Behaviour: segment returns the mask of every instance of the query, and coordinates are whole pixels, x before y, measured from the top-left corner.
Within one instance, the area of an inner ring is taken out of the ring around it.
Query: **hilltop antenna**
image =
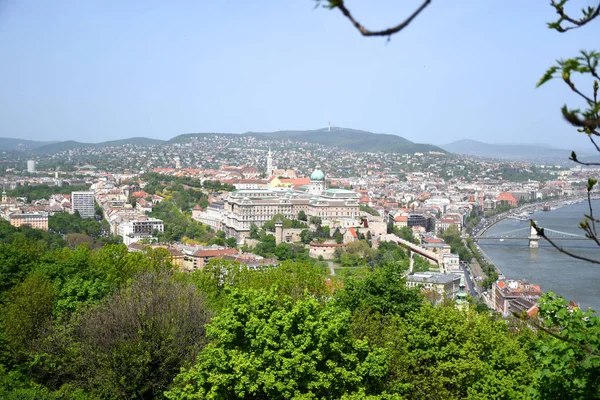
[[[328,132],[331,132],[331,124],[329,120],[328,125]]]

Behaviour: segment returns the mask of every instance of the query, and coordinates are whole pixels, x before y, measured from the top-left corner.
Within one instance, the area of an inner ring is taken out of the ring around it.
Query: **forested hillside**
[[[371,268],[359,268],[342,282],[330,277],[328,269],[313,261],[283,261],[279,267],[254,272],[233,261],[213,260],[204,270],[185,275],[172,266],[164,249],[131,254],[124,245],[109,244],[93,251],[86,245],[65,249],[59,235],[3,227],[0,236],[0,398],[5,399],[349,399],[515,399],[589,399],[599,397],[599,366],[600,318],[575,310],[569,313],[566,301],[546,295],[539,314],[545,319],[542,329],[532,330],[517,318],[506,320],[472,305],[461,311],[452,300],[434,306],[416,289],[406,288],[402,274],[407,263],[406,253],[395,247],[384,246],[374,254]]]

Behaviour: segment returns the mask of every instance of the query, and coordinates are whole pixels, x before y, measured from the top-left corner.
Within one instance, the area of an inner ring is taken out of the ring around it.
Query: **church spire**
[[[269,149],[267,157],[266,174],[267,178],[269,178],[272,176],[273,172],[273,164],[271,148],[269,145]]]

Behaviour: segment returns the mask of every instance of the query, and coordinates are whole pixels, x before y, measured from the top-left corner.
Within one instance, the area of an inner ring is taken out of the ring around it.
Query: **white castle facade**
[[[319,217],[326,223],[336,222],[341,226],[357,226],[360,218],[359,196],[356,192],[344,189],[326,189],[325,174],[317,167],[310,176],[310,183],[295,190],[287,188],[271,188],[247,190],[240,190],[233,192],[226,198],[224,203],[222,228],[229,237],[235,237],[240,244],[249,234],[250,226],[254,224],[261,228],[264,223],[270,220],[277,214],[281,214],[290,219],[296,219],[300,211],[304,211],[308,218],[314,216]]]

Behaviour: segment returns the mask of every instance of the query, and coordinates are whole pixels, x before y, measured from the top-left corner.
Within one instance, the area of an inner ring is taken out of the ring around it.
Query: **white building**
[[[73,213],[77,210],[82,218],[90,218],[94,217],[95,213],[95,205],[94,192],[90,191],[79,191],[77,192],[71,192],[71,199],[72,209]]]
[[[27,163],[27,172],[30,173],[35,173],[36,171],[36,164],[35,160],[28,160]]]
[[[255,224],[260,228],[267,221],[271,220],[278,213],[289,219],[296,219],[299,212],[303,211],[309,218],[313,216],[320,217],[324,224],[331,224],[341,226],[358,226],[360,217],[359,196],[355,191],[340,189],[326,189],[325,174],[317,167],[311,175],[309,184],[295,190],[287,188],[270,188],[250,190],[241,190],[231,193],[224,203],[224,211],[223,230],[231,237],[236,237],[239,243],[248,235],[251,225]]]
[[[214,202],[205,209],[207,210],[197,210],[196,212],[192,211],[193,217],[196,220],[206,225],[210,226],[213,230],[217,231],[222,230],[225,218],[224,209],[224,204],[220,202]]]
[[[436,292],[441,297],[438,299],[447,298],[454,299],[460,288],[460,282],[461,278],[460,275],[450,274],[443,274],[431,272],[425,273],[417,273],[406,276],[406,286],[411,288],[418,287],[426,291]]]
[[[162,220],[144,216],[140,216],[136,219],[119,224],[118,229],[118,235],[122,236],[123,242],[127,245],[134,243],[142,239],[147,239],[152,238],[152,235],[155,230],[159,232],[164,232],[164,225]]]
[[[461,269],[460,264],[459,256],[451,253],[442,254],[444,266],[444,270],[448,273],[456,274],[461,275],[463,274],[463,270]]]

